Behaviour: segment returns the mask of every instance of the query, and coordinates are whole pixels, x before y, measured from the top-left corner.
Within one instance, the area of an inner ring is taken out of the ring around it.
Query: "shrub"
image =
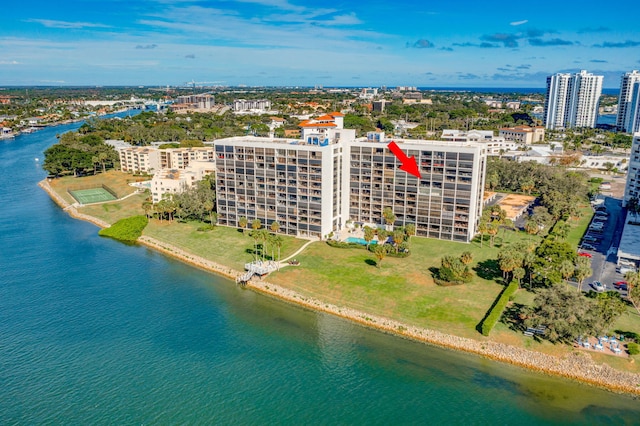
[[[103,229],[99,231],[99,235],[112,238],[124,242],[134,242],[141,236],[142,232],[148,223],[148,218],[143,215],[135,216],[119,220],[108,228]]]
[[[329,246],[337,248],[360,248],[364,250],[365,246],[357,243],[350,243],[342,241],[328,240],[326,242]]]
[[[483,335],[488,336],[495,325],[501,317],[506,306],[510,299],[519,288],[518,282],[514,280],[508,285],[498,297],[480,325],[480,331]]]
[[[640,354],[640,348],[638,344],[636,343],[628,343],[627,346],[628,351],[630,355],[636,355]]]

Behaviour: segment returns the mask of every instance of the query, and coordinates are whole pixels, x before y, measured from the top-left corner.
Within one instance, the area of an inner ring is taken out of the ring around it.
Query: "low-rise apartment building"
[[[545,128],[542,126],[537,126],[533,127],[529,126],[516,126],[499,129],[499,136],[503,138],[507,141],[511,141],[527,145],[535,143],[541,143],[544,141],[545,133]]]
[[[149,174],[160,169],[160,158],[158,149],[151,147],[126,147],[118,149],[121,168],[121,171],[129,173],[140,174]]]
[[[215,172],[215,163],[211,161],[193,161],[188,168],[180,170],[174,169],[161,169],[155,173],[151,181],[151,188],[152,200],[154,204],[162,200],[165,194],[174,194],[181,193],[190,188],[198,182],[202,180],[205,175]]]
[[[171,148],[159,149],[160,161],[160,167],[163,169],[185,169],[194,161],[213,161],[215,157],[214,148],[210,146],[205,147]]]

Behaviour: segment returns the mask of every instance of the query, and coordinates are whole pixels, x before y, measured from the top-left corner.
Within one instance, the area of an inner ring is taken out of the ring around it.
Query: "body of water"
[[[97,236],[96,226],[70,218],[35,185],[46,175],[40,168],[43,150],[55,142],[55,134],[77,128],[79,124],[56,127],[0,143],[1,188],[0,233],[3,250],[0,263],[0,424],[380,424],[634,424],[640,416],[640,402],[629,396],[617,395],[564,380],[539,375],[510,366],[385,335],[321,313],[300,309],[238,287],[233,283],[185,265],[140,246],[130,246]]]

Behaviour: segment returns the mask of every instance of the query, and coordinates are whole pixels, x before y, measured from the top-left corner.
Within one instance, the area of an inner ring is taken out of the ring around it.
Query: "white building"
[[[204,176],[215,171],[215,162],[211,161],[193,161],[187,168],[182,170],[172,169],[161,169],[155,173],[151,181],[151,188],[152,200],[154,204],[162,200],[165,194],[174,194],[181,193],[190,188],[203,179]]]
[[[416,140],[395,140],[406,154],[415,158],[421,174],[419,178],[400,170],[400,161],[387,147],[390,142],[382,132],[370,132],[367,138],[355,139],[355,130],[343,128],[343,114],[332,113],[301,123],[302,139],[297,140],[253,137],[236,137],[216,140],[216,199],[219,224],[236,227],[243,216],[250,222],[257,219],[267,228],[276,220],[280,226],[280,233],[303,237],[325,237],[346,227],[347,222],[383,224],[382,210],[390,206],[396,217],[395,226],[415,224],[417,235],[455,241],[468,242],[475,236],[482,206],[486,152],[483,144]]]
[[[359,96],[361,99],[366,99],[370,100],[375,98],[378,94],[378,89],[376,88],[362,88],[360,93]]]
[[[505,152],[517,150],[520,146],[517,142],[504,140],[506,138],[499,136],[497,137],[493,135],[493,131],[487,130],[476,130],[464,131],[452,129],[444,129],[441,138],[442,141],[453,142],[470,142],[482,144],[486,151],[487,155],[499,156],[504,154]]]
[[[266,112],[271,110],[271,101],[267,99],[248,100],[242,99],[234,100],[233,107],[234,112]]]
[[[158,148],[148,147],[126,147],[118,149],[121,171],[124,172],[136,174],[149,174],[160,169],[160,157]]]
[[[630,133],[640,132],[640,73],[637,69],[627,73],[622,76],[618,104],[618,111],[616,123],[618,130]]]
[[[544,127],[540,126],[533,127],[527,126],[516,126],[499,129],[499,136],[504,138],[507,141],[511,141],[527,145],[535,143],[540,143],[544,141],[545,133]]]
[[[640,200],[640,132],[638,132],[633,134],[633,139],[627,174],[627,179],[623,201],[623,206],[626,206],[629,200],[633,198]]]
[[[547,78],[547,89],[545,101],[544,124],[547,129],[564,129],[578,127],[595,127],[600,97],[602,89],[603,76],[593,75],[583,70],[575,74],[568,74],[558,73]]]

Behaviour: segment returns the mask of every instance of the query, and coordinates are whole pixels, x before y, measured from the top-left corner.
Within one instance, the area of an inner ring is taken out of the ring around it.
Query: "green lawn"
[[[165,221],[161,222],[155,219],[150,221],[143,234],[171,244],[202,257],[239,270],[244,270],[244,264],[251,261],[253,257],[254,240],[248,234],[244,235],[235,228],[220,226],[205,232],[196,230],[204,224],[197,222],[180,223],[176,221],[171,222]],[[282,236],[284,241],[281,250],[281,258],[285,258],[296,251],[307,241],[286,236]]]
[[[479,337],[476,327],[503,287],[494,280],[502,275],[496,270],[493,260],[497,257],[498,247],[490,247],[486,241],[481,249],[479,242],[465,244],[413,237],[411,243],[411,255],[406,258],[384,258],[381,268],[377,268],[375,257],[364,249],[343,249],[330,247],[325,242],[317,242],[308,247],[305,252],[297,257],[301,265],[295,268],[285,268],[269,277],[269,281],[295,290],[305,295],[329,302],[400,320],[412,324],[470,337]],[[476,276],[471,283],[459,286],[442,287],[434,284],[430,268],[439,268],[441,258],[446,255],[458,256],[464,251],[472,252],[474,260],[472,264],[475,270],[482,269],[481,277]],[[501,238],[495,239],[505,245],[529,238],[525,233],[507,231],[503,243]]]
[[[585,233],[594,214],[593,209],[588,205],[584,206],[581,206],[580,210],[581,214],[580,218],[576,221],[570,220],[571,228],[567,240],[572,246],[577,248],[582,237]]]
[[[78,209],[79,212],[98,218],[108,223],[113,224],[119,220],[133,216],[145,214],[143,209],[142,204],[148,196],[147,194],[139,193],[120,201],[116,201],[107,203],[92,205],[87,205]]]

